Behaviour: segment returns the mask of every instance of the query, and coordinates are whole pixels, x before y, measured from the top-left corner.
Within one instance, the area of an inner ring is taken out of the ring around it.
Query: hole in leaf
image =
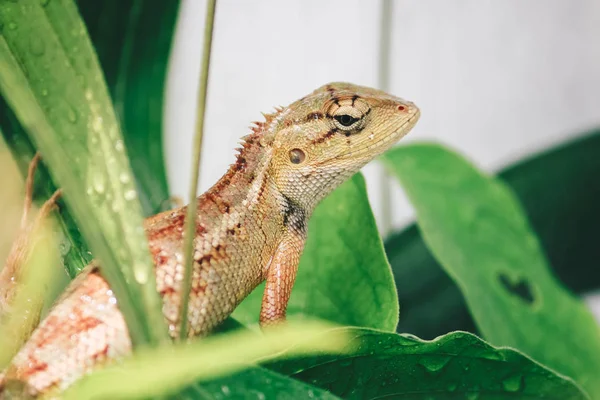
[[[524,278],[511,279],[507,274],[501,273],[497,276],[501,284],[509,293],[518,297],[527,304],[531,305],[535,300],[530,283]]]

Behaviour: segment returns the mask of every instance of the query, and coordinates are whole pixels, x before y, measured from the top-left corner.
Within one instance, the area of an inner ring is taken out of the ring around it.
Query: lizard
[[[205,335],[222,322],[246,296],[262,282],[266,281],[259,318],[261,326],[285,321],[286,309],[307,235],[307,222],[318,203],[338,186],[408,133],[419,119],[420,111],[415,104],[379,90],[347,83],[336,82],[325,85],[286,107],[279,107],[251,127],[251,133],[243,138],[234,163],[212,187],[198,198],[193,255],[192,286],[189,299],[187,336],[192,337]],[[53,396],[96,368],[126,357],[132,350],[131,341],[115,296],[96,262],[92,262],[69,286],[5,370],[2,385],[4,391],[20,390],[30,396]],[[183,231],[186,206],[149,217],[143,223],[155,265],[156,288],[162,298],[163,312],[172,339],[178,337],[183,271]]]

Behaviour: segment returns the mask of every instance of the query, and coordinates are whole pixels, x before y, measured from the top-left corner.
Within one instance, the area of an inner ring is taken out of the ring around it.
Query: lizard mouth
[[[362,146],[353,151],[345,152],[329,160],[330,161],[336,160],[352,159],[373,158],[387,150],[408,133],[415,125],[420,117],[420,111],[418,110],[396,129],[390,133],[381,137],[371,142],[366,146]]]

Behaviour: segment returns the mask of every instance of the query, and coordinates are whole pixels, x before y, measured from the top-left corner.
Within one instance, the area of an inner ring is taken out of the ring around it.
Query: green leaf
[[[343,325],[370,327],[391,331],[395,330],[398,320],[398,301],[391,273],[368,201],[364,180],[361,174],[357,174],[327,197],[316,209],[309,223],[308,241],[300,262],[297,279],[293,289],[288,308],[288,315],[292,318],[296,316],[310,316],[328,320]],[[232,316],[245,324],[255,323],[258,318],[263,289],[261,284],[236,310]]]
[[[75,5],[69,0],[42,2],[35,0],[22,0],[17,3],[4,0],[0,2],[0,24],[3,28],[0,40],[0,87],[2,94],[28,132],[36,147],[40,150],[54,180],[63,190],[65,202],[76,219],[86,240],[103,266],[103,271],[118,298],[134,343],[157,343],[168,339],[154,281],[153,269],[142,224],[141,210],[131,178],[131,174],[119,128],[95,54]]]
[[[324,390],[260,367],[253,367],[225,377],[195,384],[178,395],[177,399],[222,399],[226,398],[245,399],[270,399],[275,398],[279,400],[312,399],[338,399],[338,397]]]
[[[174,393],[186,385],[198,380],[205,381],[243,370],[259,361],[264,361],[284,355],[288,356],[326,351],[337,353],[342,348],[347,349],[349,339],[345,332],[322,323],[306,321],[301,324],[289,324],[271,329],[261,336],[251,331],[245,331],[208,337],[201,340],[149,349],[142,348],[120,363],[103,368],[73,384],[62,396],[66,399],[111,398],[144,398],[150,396],[160,396]],[[214,386],[208,385],[206,390],[211,391]],[[196,390],[203,390],[204,386],[196,386]],[[241,389],[245,386],[240,381]],[[262,375],[261,380],[268,375]]]
[[[589,399],[572,380],[555,373],[515,350],[504,348],[494,348],[472,334],[461,332],[451,333],[431,341],[424,341],[412,336],[387,333],[364,329],[347,329],[354,338],[352,345],[359,348],[348,355],[324,355],[272,362],[266,365],[271,369],[326,389],[343,398],[358,399],[390,398],[399,399],[519,399],[532,398],[564,400]]]
[[[175,399],[216,399],[232,397],[246,399],[274,398],[281,399],[311,398],[324,399],[337,399],[337,397],[317,387],[303,383],[299,381],[258,366],[253,366],[232,374],[218,378],[194,383],[171,397]],[[244,331],[253,332],[232,318],[227,318],[211,335]],[[260,334],[254,332],[255,336]]]
[[[163,156],[162,141],[163,104],[167,67],[180,1],[147,0],[143,1],[135,0],[110,1],[80,0],[78,5],[101,63],[122,128],[125,142],[131,164],[138,186],[139,197],[146,216],[159,212],[166,204],[169,196]]]
[[[600,156],[600,131],[593,131],[581,138],[565,143],[519,162],[501,171],[498,175],[515,193],[521,203],[534,230],[538,236],[553,272],[567,288],[578,293],[600,288],[600,270],[597,266],[600,254],[596,232],[600,223],[600,208],[597,200],[600,196]],[[393,270],[403,315],[398,326],[398,332],[410,332],[423,338],[433,338],[451,330],[465,330],[476,333],[476,329],[460,290],[442,269],[425,244],[415,224],[403,231],[396,233],[385,240],[385,248]]]
[[[518,348],[551,368],[572,377],[595,397],[600,396],[600,382],[596,379],[600,366],[600,330],[587,308],[561,286],[550,273],[539,242],[532,231],[518,202],[510,190],[498,180],[484,175],[459,156],[438,145],[420,144],[395,149],[384,156],[384,163],[399,178],[417,213],[418,222],[426,242],[438,260],[459,286],[483,335],[494,344]]]

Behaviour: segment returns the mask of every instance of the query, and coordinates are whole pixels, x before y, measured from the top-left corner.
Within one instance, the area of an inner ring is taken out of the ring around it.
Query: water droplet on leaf
[[[509,392],[515,392],[523,390],[525,385],[524,378],[522,375],[514,375],[512,376],[507,378],[502,381],[503,389]]]
[[[476,400],[479,398],[480,394],[479,392],[474,391],[472,392],[467,392],[465,396],[467,400]]]
[[[138,262],[138,265],[134,265],[134,276],[137,282],[142,285],[147,283],[148,277],[148,275],[145,264],[139,264]]]
[[[425,368],[428,372],[433,373],[439,373],[448,363],[451,357],[443,356],[429,356],[419,361],[419,364]]]
[[[72,107],[69,107],[68,111],[67,109],[67,119],[72,123],[76,123],[78,118],[76,110]]]
[[[105,190],[104,180],[102,179],[100,175],[96,175],[98,178],[94,180],[94,184],[93,185],[95,192],[99,194],[103,194]]]
[[[137,194],[135,190],[131,189],[131,190],[126,191],[124,195],[125,199],[130,201],[136,198],[137,196]]]

